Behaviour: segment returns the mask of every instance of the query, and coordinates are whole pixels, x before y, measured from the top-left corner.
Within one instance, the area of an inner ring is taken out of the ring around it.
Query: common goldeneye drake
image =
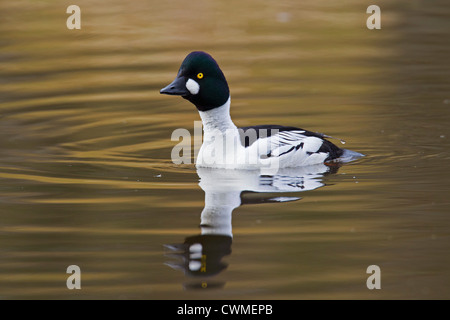
[[[207,53],[200,51],[196,51],[187,55],[182,64],[174,81],[160,91],[161,94],[178,95],[194,104],[198,110],[203,124],[204,138],[196,162],[197,167],[205,167],[246,169],[262,167],[281,168],[302,166],[341,161],[345,162],[359,158],[362,154],[338,147],[324,138],[331,138],[321,133],[312,132],[295,127],[275,125],[263,125],[239,128],[235,126],[230,116],[230,93],[228,84],[222,71],[216,61]]]

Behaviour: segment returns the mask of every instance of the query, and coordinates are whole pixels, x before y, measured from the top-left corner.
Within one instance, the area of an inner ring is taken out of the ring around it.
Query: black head
[[[207,53],[199,51],[188,54],[181,65],[177,75],[174,81],[159,92],[162,94],[179,95],[193,103],[199,111],[205,111],[210,110],[225,104],[229,98],[230,94],[227,82],[223,73],[214,59]]]

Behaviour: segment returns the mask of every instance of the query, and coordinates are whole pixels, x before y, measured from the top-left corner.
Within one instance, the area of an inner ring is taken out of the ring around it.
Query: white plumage
[[[267,168],[274,169],[318,164],[324,162],[328,155],[326,152],[318,152],[321,147],[324,140],[314,136],[306,136],[304,130],[279,131],[274,128],[271,135],[266,132],[262,132],[259,139],[246,148],[242,143],[239,130],[232,121],[229,113],[230,107],[230,98],[223,106],[207,111],[199,111],[203,124],[204,136],[204,140],[197,157],[196,163],[198,167],[206,167],[236,169],[244,169]]]
[[[186,87],[192,95],[194,95],[198,94],[199,90],[200,90],[200,86],[199,85],[196,81],[192,79],[188,79],[188,81],[186,83]]]

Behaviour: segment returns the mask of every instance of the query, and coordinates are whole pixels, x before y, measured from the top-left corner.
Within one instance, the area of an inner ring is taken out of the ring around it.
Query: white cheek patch
[[[197,95],[200,89],[200,88],[199,84],[195,81],[189,78],[187,82],[186,83],[186,87],[192,95]]]

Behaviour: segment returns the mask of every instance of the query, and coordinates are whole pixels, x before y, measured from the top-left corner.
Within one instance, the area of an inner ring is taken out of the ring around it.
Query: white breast
[[[300,134],[292,134],[290,138],[296,136],[296,140],[289,140],[284,136],[276,135],[265,138],[259,139],[250,146],[246,148],[241,144],[238,129],[230,129],[224,132],[219,130],[209,131],[199,152],[196,164],[200,167],[225,168],[232,169],[253,169],[257,168],[276,169],[280,168],[304,166],[323,163],[327,157],[329,153],[317,152],[322,145],[322,141],[319,137],[304,136]]]
[[[230,115],[230,98],[225,104],[217,108],[211,110],[199,112],[202,120],[204,133],[203,143],[199,151],[195,164],[199,167],[224,168],[231,169],[258,169],[262,168],[274,170],[281,168],[294,167],[324,163],[329,153],[318,152],[324,141],[317,137],[304,135],[305,131],[301,130],[283,131],[277,133],[273,133],[270,137],[260,138],[246,148],[241,144],[240,139],[239,131],[232,121]],[[266,132],[265,134],[260,136],[267,136]]]

